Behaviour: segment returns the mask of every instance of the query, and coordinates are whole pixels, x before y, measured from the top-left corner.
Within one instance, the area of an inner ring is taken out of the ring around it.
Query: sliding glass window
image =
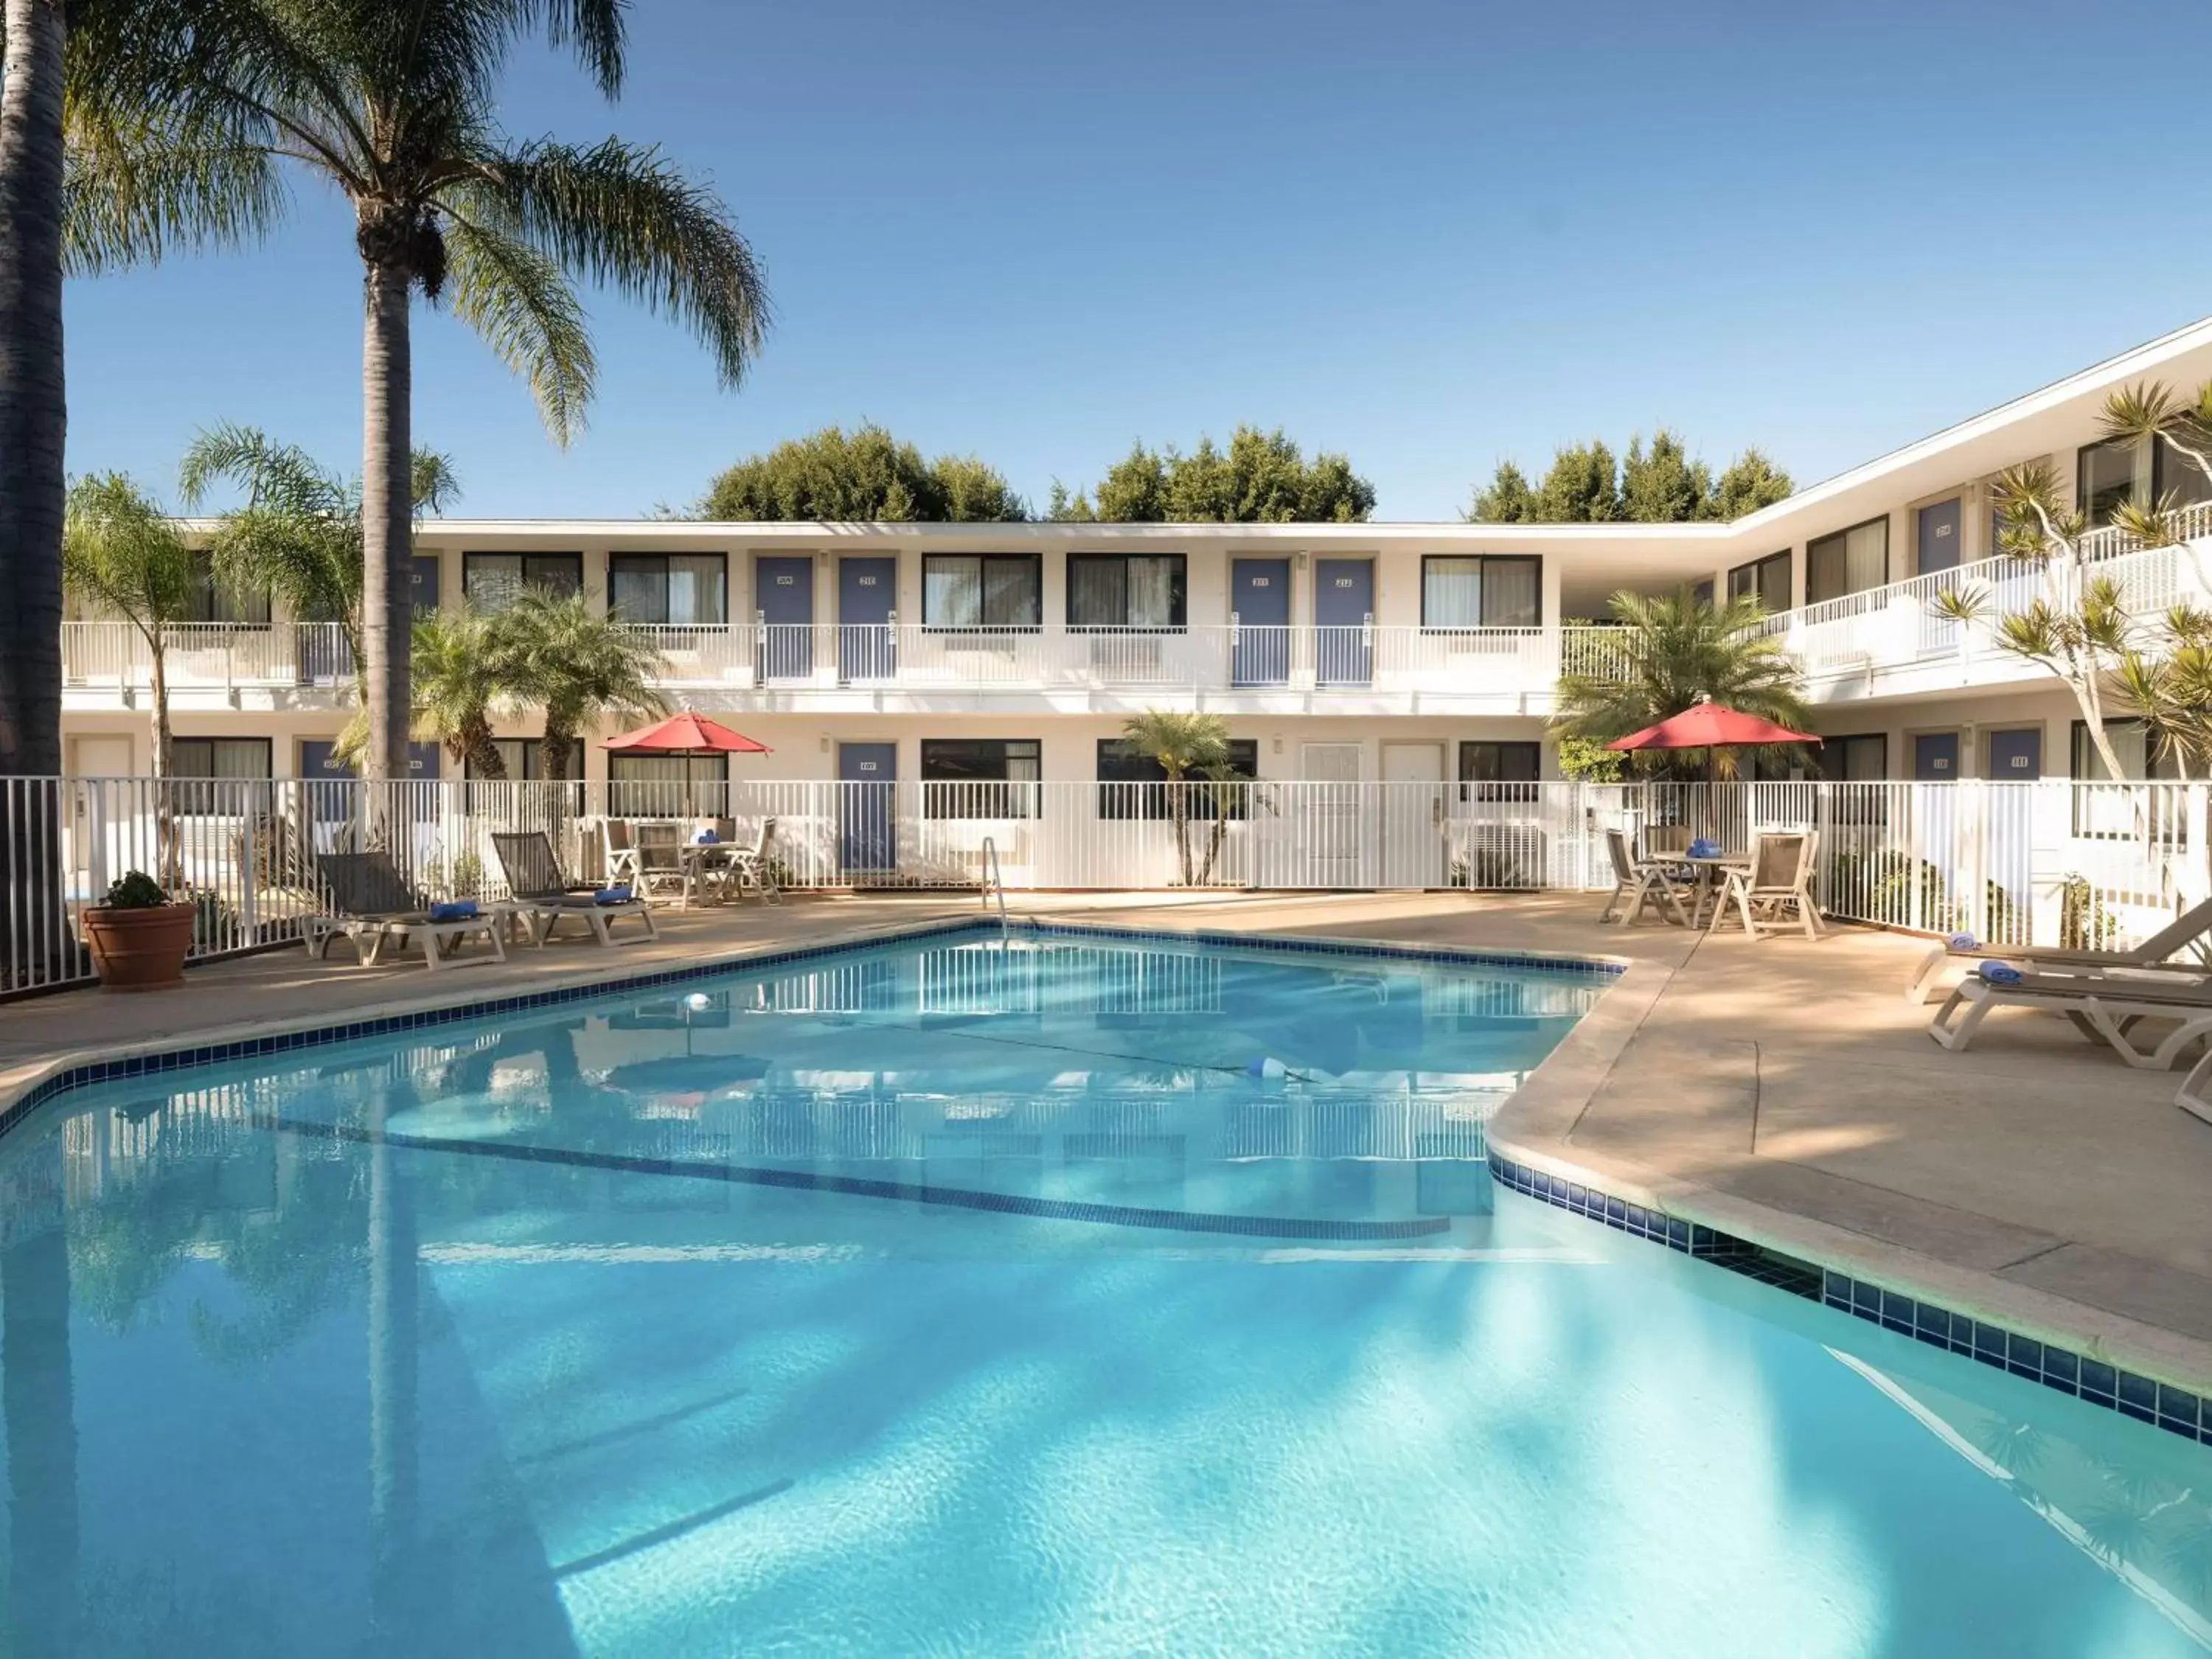
[[[1066,622],[1072,629],[1131,629],[1178,631],[1187,626],[1187,562],[1184,555],[1082,555],[1067,556]]]
[[[179,812],[194,816],[228,816],[270,811],[272,805],[273,742],[264,738],[214,738],[177,737],[171,740],[169,766],[174,781],[170,795]]]
[[[2116,508],[2130,503],[2146,507],[2156,502],[2181,507],[2212,499],[2212,480],[2162,437],[2154,449],[2137,439],[2113,439],[2081,447],[2077,457],[2077,500],[2087,513],[2091,530],[2106,527]]]
[[[614,554],[609,559],[610,613],[636,624],[718,628],[726,623],[726,559],[722,554],[667,555]]]
[[[1790,552],[1786,550],[1731,568],[1728,576],[1728,592],[1731,600],[1747,595],[1756,598],[1770,615],[1790,609],[1792,574]]]
[[[1888,580],[1888,520],[1885,515],[1808,544],[1807,603],[1813,604],[1884,586]]]
[[[271,619],[270,595],[266,588],[239,592],[216,579],[210,554],[197,550],[192,553],[193,585],[186,621],[246,627],[268,627]]]
[[[1038,781],[1041,776],[1041,744],[1036,740],[923,740],[919,747],[925,817],[957,819],[1033,818],[1039,816]]]
[[[470,602],[487,611],[501,611],[512,605],[526,586],[557,597],[570,595],[582,591],[582,556],[579,553],[468,553],[464,555],[464,591]]]
[[[1541,559],[1522,556],[1428,556],[1423,561],[1422,626],[1432,630],[1487,628],[1534,628],[1540,625]]]
[[[927,555],[923,562],[923,626],[937,629],[1038,629],[1042,621],[1042,557],[1035,553],[1002,556]]]

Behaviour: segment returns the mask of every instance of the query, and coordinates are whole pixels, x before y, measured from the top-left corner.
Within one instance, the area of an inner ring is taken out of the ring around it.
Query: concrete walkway
[[[1370,895],[1366,896],[1010,896],[1014,909],[1067,921],[1617,956],[1631,969],[1500,1114],[1490,1136],[1503,1154],[1812,1260],[2202,1389],[2212,1381],[2212,1131],[2172,1106],[2175,1077],[2133,1071],[2049,1015],[2000,1012],[1972,1051],[1946,1054],[1923,1035],[1931,1008],[1908,1009],[1899,992],[1924,942],[1866,930],[1839,929],[1820,942],[1595,926],[1596,896]],[[428,974],[418,965],[355,970],[288,951],[195,970],[182,991],[130,997],[79,992],[0,1007],[0,1103],[70,1054],[113,1054],[504,993],[586,982],[662,963],[711,961],[786,945],[859,938],[979,911],[972,895],[811,898],[663,917],[663,939],[608,953],[583,944],[514,951],[509,963]]]

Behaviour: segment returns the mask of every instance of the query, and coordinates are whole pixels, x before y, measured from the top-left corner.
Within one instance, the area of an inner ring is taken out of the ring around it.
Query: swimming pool
[[[971,932],[70,1091],[0,1139],[0,1387],[8,1451],[4,1597],[11,1654],[618,1656],[772,1654],[2166,1655],[2212,1648],[2212,1451],[1497,1188],[1484,1163],[1486,1116],[1605,989],[1601,972],[991,931]]]

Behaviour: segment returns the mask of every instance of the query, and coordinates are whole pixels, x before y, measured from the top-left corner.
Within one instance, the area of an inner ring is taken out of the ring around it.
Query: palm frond
[[[81,477],[71,484],[67,501],[63,546],[64,585],[86,602],[155,636],[163,627],[189,618],[198,594],[198,575],[191,553],[171,517],[125,475],[111,473]]]
[[[597,381],[595,358],[582,307],[557,264],[529,244],[454,216],[446,229],[447,272],[453,310],[530,388],[550,435],[564,447],[580,430]]]
[[[69,275],[89,275],[136,264],[158,264],[168,253],[256,243],[283,217],[289,203],[282,178],[266,150],[222,137],[205,138],[161,131],[143,124],[134,130],[87,132],[69,143],[64,155],[64,264]]]
[[[413,452],[411,469],[411,499],[416,517],[445,513],[459,500],[463,490],[460,479],[452,456],[419,447]]]
[[[765,283],[752,252],[713,191],[688,179],[657,149],[611,138],[588,149],[543,139],[483,160],[471,179],[452,191],[453,206],[473,223],[526,240],[569,271],[612,288],[656,312],[666,311],[690,327],[713,352],[724,386],[739,385],[763,342],[769,315]]]
[[[2151,381],[2114,391],[2107,398],[2100,416],[2100,425],[2107,437],[2149,441],[2166,433],[2179,412],[2171,392],[2162,383]]]

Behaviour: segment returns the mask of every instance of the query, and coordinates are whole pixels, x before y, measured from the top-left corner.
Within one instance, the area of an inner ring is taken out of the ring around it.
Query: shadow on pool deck
[[[2212,1381],[2212,1129],[2173,1107],[2174,1076],[2132,1070],[2047,1015],[2000,1014],[1968,1053],[1942,1052],[1923,1034],[1932,1008],[1910,1009],[1899,995],[1922,940],[1844,927],[1820,942],[1596,926],[1597,895],[1124,896],[1011,895],[1017,913],[1170,931],[1192,928],[1624,957],[1632,966],[1492,1126],[1494,1140],[1764,1243],[1975,1311],[2124,1350],[2174,1381]],[[968,894],[808,898],[666,916],[662,940],[607,951],[581,941],[433,976],[416,965],[359,969],[289,951],[196,969],[183,991],[137,998],[80,992],[0,1007],[0,1096],[62,1053],[173,1042],[250,1024],[298,1024],[575,982],[763,947],[822,942],[981,913]]]

